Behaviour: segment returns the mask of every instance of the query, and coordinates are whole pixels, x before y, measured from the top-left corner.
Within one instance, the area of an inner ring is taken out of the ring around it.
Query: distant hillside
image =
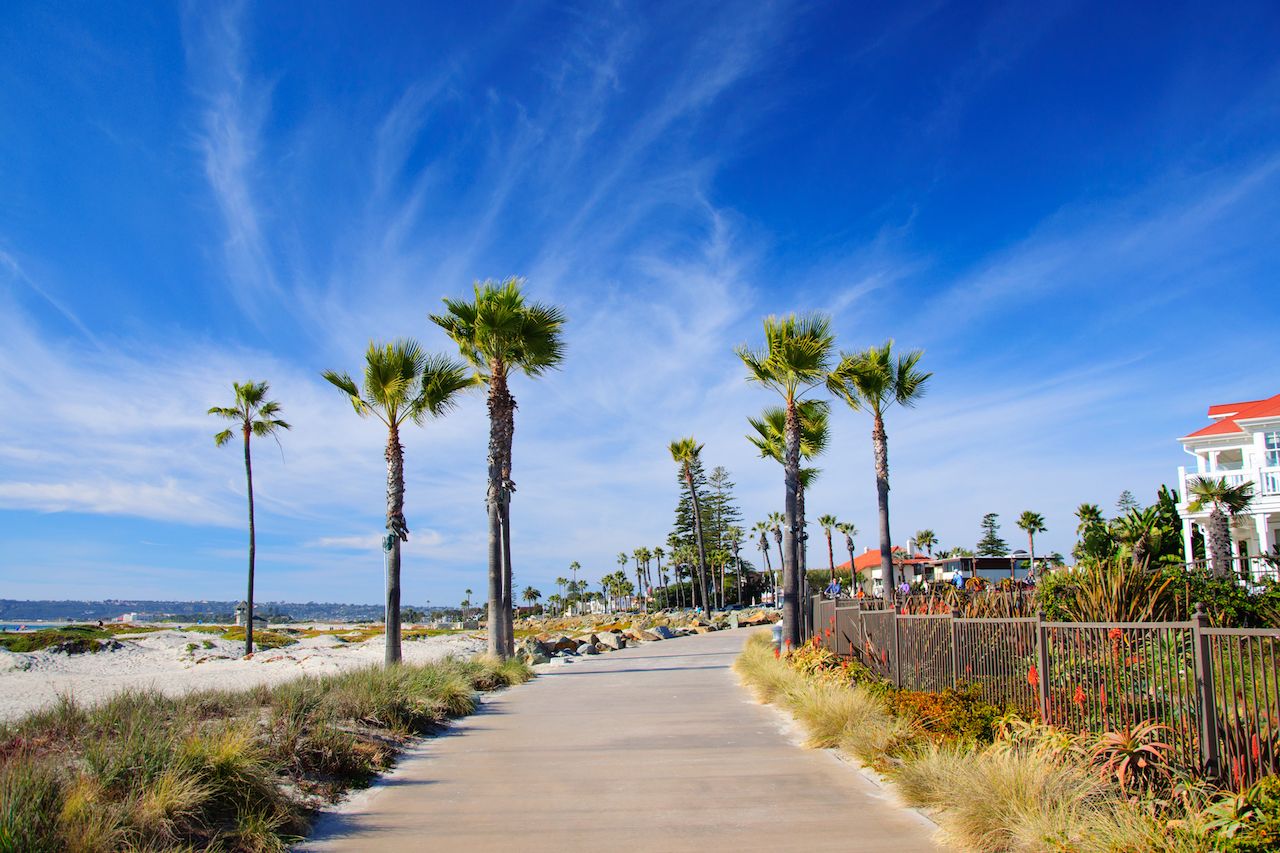
[[[169,619],[185,621],[232,622],[236,601],[181,601],[147,600],[61,601],[45,600],[29,601],[0,599],[0,621],[110,621],[126,614],[135,614],[137,620],[154,621]],[[381,621],[384,609],[379,605],[305,602],[258,602],[255,607],[256,615],[272,620],[321,621]],[[408,618],[408,611],[427,612],[427,608],[405,606],[403,610]]]

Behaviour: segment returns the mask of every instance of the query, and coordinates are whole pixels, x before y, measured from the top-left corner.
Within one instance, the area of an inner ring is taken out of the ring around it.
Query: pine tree
[[[730,478],[730,474],[724,467],[716,466],[707,481],[707,487],[704,503],[704,535],[708,548],[730,551],[730,537],[728,533],[729,528],[741,526],[743,516],[737,505],[733,492],[735,485]]]
[[[1130,490],[1124,489],[1120,495],[1116,504],[1119,516],[1123,516],[1132,510],[1141,510],[1143,507],[1136,499]]]
[[[1008,555],[1009,547],[1006,541],[999,537],[998,531],[1000,526],[997,513],[987,513],[983,518],[981,525],[983,536],[976,546],[976,551],[979,556],[987,556],[1000,557]]]

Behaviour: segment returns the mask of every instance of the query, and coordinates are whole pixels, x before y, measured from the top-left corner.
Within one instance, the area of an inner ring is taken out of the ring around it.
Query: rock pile
[[[653,614],[598,614],[575,617],[530,617],[516,621],[517,630],[527,635],[516,643],[516,656],[531,664],[548,663],[551,659],[607,653],[641,643],[662,641],[692,634],[702,634],[729,628],[765,625],[778,621],[781,615],[774,609],[752,609],[743,611],[696,614],[679,611],[663,611]]]

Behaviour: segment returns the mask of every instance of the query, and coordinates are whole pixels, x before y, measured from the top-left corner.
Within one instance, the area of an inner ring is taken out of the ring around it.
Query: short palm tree
[[[474,301],[444,298],[445,314],[429,316],[431,321],[442,328],[457,345],[464,358],[475,368],[478,379],[488,385],[488,408],[490,420],[487,499],[489,531],[489,653],[506,658],[514,653],[512,614],[510,498],[516,487],[511,477],[515,403],[507,382],[513,370],[534,378],[559,366],[563,359],[562,328],[566,319],[559,308],[539,303],[527,303],[521,290],[522,280],[514,277],[498,282],[490,280],[474,285]]]
[[[779,555],[779,577],[783,569],[783,536],[782,527],[785,521],[783,513],[774,511],[770,513],[767,520],[774,538],[776,547]]]
[[[924,549],[932,559],[933,553],[933,549],[937,543],[936,537],[933,531],[929,529],[923,529],[916,532],[915,539],[918,547]]]
[[[430,417],[440,417],[456,405],[460,392],[474,385],[466,366],[446,356],[426,354],[414,340],[401,340],[383,345],[370,344],[365,357],[363,382],[359,386],[348,374],[325,370],[323,377],[345,394],[359,417],[373,416],[387,427],[388,437],[384,455],[387,463],[387,490],[386,535],[383,541],[386,563],[386,643],[384,659],[388,666],[401,660],[400,629],[400,586],[401,542],[408,541],[409,532],[404,513],[404,453],[399,432],[406,422],[421,425]]]
[[[1029,570],[1034,571],[1034,562],[1035,558],[1034,543],[1035,536],[1039,533],[1046,532],[1045,520],[1041,514],[1028,510],[1020,515],[1016,522],[1017,526],[1027,533],[1029,546],[1029,560],[1028,564]]]
[[[659,582],[664,590],[664,598],[665,600],[666,577],[663,571],[662,564],[662,560],[665,555],[664,549],[660,546],[654,548],[651,552],[655,560]]]
[[[735,578],[737,598],[737,603],[743,604],[743,570],[740,553],[744,535],[744,531],[740,528],[735,526],[729,526],[725,531],[728,541],[728,545],[734,561],[735,569]]]
[[[822,528],[828,545],[829,565],[830,576],[833,580],[835,576],[833,543],[832,542],[832,530],[839,522],[835,516],[830,514],[819,515],[817,521],[818,525]]]
[[[1189,509],[1193,512],[1200,512],[1207,506],[1211,508],[1208,519],[1208,547],[1212,571],[1218,575],[1227,577],[1232,575],[1230,526],[1227,516],[1234,516],[1248,508],[1253,499],[1252,484],[1247,482],[1234,486],[1230,485],[1225,477],[1221,478],[1197,477],[1188,484]]]
[[[800,538],[802,534],[797,502],[800,485],[801,433],[800,405],[806,394],[823,383],[828,374],[834,347],[830,318],[820,313],[806,316],[768,317],[763,322],[765,342],[761,349],[753,350],[744,345],[735,350],[746,367],[749,380],[773,391],[782,397],[784,410],[783,449],[784,489],[783,618],[785,635],[797,648],[800,642],[800,579],[802,572]]]
[[[242,384],[233,382],[235,402],[231,407],[211,407],[208,413],[234,422],[242,434],[248,499],[249,536],[246,634],[245,639],[245,656],[253,653],[253,621],[256,538],[251,450],[251,437],[278,437],[279,430],[288,430],[292,426],[277,417],[281,410],[279,403],[265,399],[270,390],[267,382],[247,382]],[[214,436],[215,444],[220,447],[232,440],[234,430],[229,428]]]
[[[884,413],[895,404],[907,407],[913,406],[923,397],[932,374],[917,369],[924,352],[916,350],[894,357],[890,340],[880,347],[874,346],[860,352],[842,354],[840,362],[829,376],[828,389],[855,411],[862,410],[870,413],[873,420],[872,435],[879,519],[881,570],[884,592],[888,594],[894,589],[894,573],[889,518],[889,468]]]
[[[542,593],[531,586],[526,586],[522,593],[522,599],[531,606],[534,606],[538,600],[542,598]]]
[[[772,528],[768,522],[760,521],[754,524],[752,528],[752,533],[756,537],[758,544],[758,548],[762,553],[766,572],[769,578],[769,585],[771,590],[774,588],[772,568],[769,553],[769,533]]]
[[[1158,507],[1133,508],[1112,522],[1112,526],[1115,539],[1128,548],[1134,566],[1145,566],[1149,560],[1152,553],[1158,550],[1163,538]]]
[[[706,611],[711,609],[706,586],[706,576],[707,558],[702,528],[700,502],[693,474],[694,468],[700,456],[703,445],[696,442],[692,436],[670,442],[669,449],[672,458],[679,466],[689,492],[693,511],[694,529],[697,552],[697,578],[694,585],[697,589],[699,602]]]

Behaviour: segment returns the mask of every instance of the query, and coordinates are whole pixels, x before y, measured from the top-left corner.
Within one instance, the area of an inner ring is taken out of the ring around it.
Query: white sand
[[[55,702],[59,695],[67,695],[90,705],[125,689],[155,689],[171,696],[202,689],[242,689],[261,684],[274,684],[303,675],[328,674],[351,668],[380,664],[383,657],[383,638],[379,636],[361,643],[343,643],[331,635],[305,639],[280,649],[258,651],[249,661],[241,658],[244,643],[222,640],[208,634],[178,630],[116,636],[124,648],[79,654],[42,652],[12,653],[0,648],[0,719],[12,719]],[[408,663],[424,663],[450,656],[469,657],[484,651],[486,641],[474,634],[458,634],[402,641],[403,659]]]

